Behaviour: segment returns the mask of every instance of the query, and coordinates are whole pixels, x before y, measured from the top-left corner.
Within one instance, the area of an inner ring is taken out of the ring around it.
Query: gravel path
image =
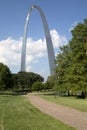
[[[82,112],[78,110],[73,109],[68,107],[59,105],[55,103],[49,102],[43,99],[38,96],[30,94],[28,96],[31,103],[32,104],[36,107],[41,111],[61,121],[70,126],[77,128],[77,130],[87,130],[87,112]]]

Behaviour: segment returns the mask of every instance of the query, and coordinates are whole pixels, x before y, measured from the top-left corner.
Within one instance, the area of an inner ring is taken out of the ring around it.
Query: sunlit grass
[[[29,99],[27,97],[21,96],[2,95],[2,97],[0,94],[0,130],[2,130],[2,126],[4,130],[74,130],[74,128],[70,127],[69,126],[64,124],[57,120],[47,115],[40,112],[40,111],[30,104]]]
[[[56,97],[53,95],[42,95],[41,97],[49,101],[54,102],[58,104],[59,104],[73,108],[74,108],[81,111],[87,112],[87,99],[79,99],[75,97],[66,97],[62,96],[64,97],[60,96],[56,96]]]

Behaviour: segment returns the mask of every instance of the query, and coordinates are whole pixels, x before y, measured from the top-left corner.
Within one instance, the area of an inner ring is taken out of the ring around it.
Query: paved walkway
[[[55,103],[49,102],[43,99],[38,96],[37,96],[30,94],[29,93],[28,97],[31,103],[32,104],[36,107],[41,111],[61,121],[70,126],[77,128],[77,130],[87,130],[87,112],[82,112],[78,110],[73,109],[65,106],[59,105]]]

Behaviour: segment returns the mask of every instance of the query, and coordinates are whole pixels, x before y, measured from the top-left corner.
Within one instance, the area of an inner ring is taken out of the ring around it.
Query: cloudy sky
[[[48,23],[51,36],[53,43],[55,54],[55,55],[59,52],[59,47],[64,45],[68,43],[68,42],[71,38],[71,32],[70,32],[77,23],[82,22],[83,22],[83,19],[87,18],[87,0],[65,0],[67,1],[61,0],[13,0],[15,1],[9,0],[0,0],[0,62],[1,62],[9,66],[10,70],[15,73],[19,72],[20,70],[21,56],[22,43],[24,30],[25,19],[29,9],[32,5],[36,5],[40,6],[44,13],[46,17]],[[27,48],[26,53],[27,51],[26,58],[26,71],[29,71],[41,74],[46,79],[49,74],[50,76],[47,52],[45,37],[42,22],[39,14],[37,10],[35,9],[34,9],[31,14],[28,28],[27,43]]]

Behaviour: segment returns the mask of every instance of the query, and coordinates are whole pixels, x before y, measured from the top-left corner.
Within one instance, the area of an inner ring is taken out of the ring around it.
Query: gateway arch
[[[39,6],[33,5],[30,9],[27,15],[24,29],[24,34],[22,48],[21,63],[21,71],[25,71],[26,56],[26,49],[27,35],[28,26],[30,15],[33,9],[36,8],[39,12],[43,23],[44,31],[46,39],[47,50],[48,54],[49,66],[50,70],[50,74],[53,75],[54,73],[55,63],[54,62],[55,60],[54,51],[51,38],[49,30],[45,16],[43,12]]]

